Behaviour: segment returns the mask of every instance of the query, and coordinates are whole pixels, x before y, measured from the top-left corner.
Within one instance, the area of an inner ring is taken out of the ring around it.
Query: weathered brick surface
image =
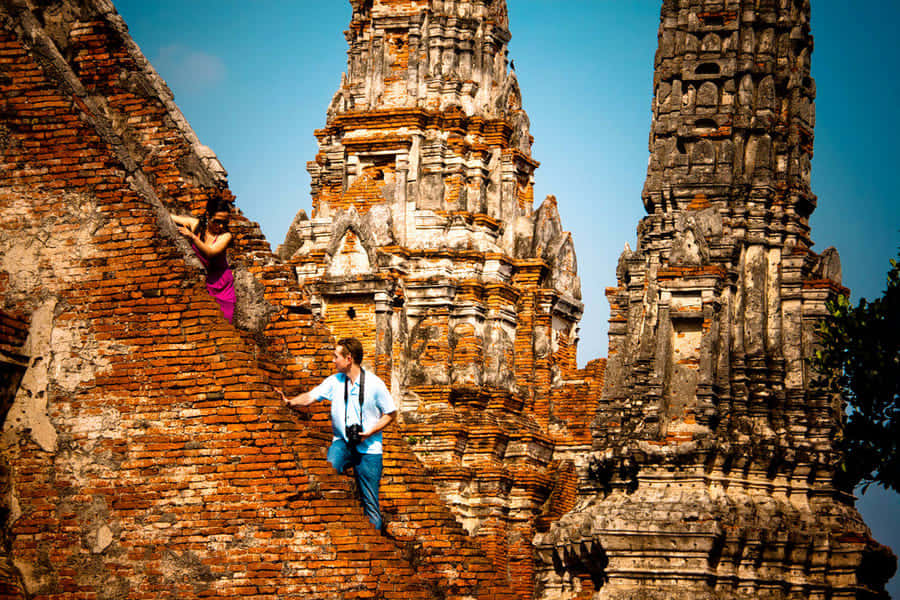
[[[29,364],[28,350],[25,345],[28,332],[28,319],[26,315],[12,314],[0,309],[0,415],[5,421]],[[0,598],[16,599],[25,597],[25,593],[19,576],[8,552],[4,551],[0,559]],[[9,469],[5,467],[0,470],[0,494],[7,497],[11,491],[11,482]],[[0,547],[7,550],[12,543],[8,531],[4,527],[0,532]],[[3,287],[8,281],[8,273],[2,279]],[[5,519],[8,514],[8,509],[0,512]]]
[[[0,156],[0,236],[3,351],[25,344],[30,362],[3,428],[2,454],[6,470],[7,554],[0,570],[5,597],[60,598],[340,597],[351,598],[511,597],[504,580],[455,521],[397,432],[386,459],[383,499],[396,540],[388,540],[370,528],[347,477],[334,473],[323,457],[330,430],[324,405],[301,416],[282,407],[272,384],[295,390],[309,387],[327,374],[333,334],[312,313],[290,270],[278,263],[256,226],[238,215],[230,260],[248,278],[236,329],[223,321],[190,252],[166,218],[165,209],[200,211],[211,188],[225,184],[215,158],[197,142],[159,81],[124,33],[123,23],[101,3],[47,5],[36,12],[12,2],[2,8],[3,147]]]

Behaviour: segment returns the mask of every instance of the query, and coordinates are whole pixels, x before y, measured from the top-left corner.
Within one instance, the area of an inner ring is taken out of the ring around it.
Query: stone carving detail
[[[656,66],[649,167],[642,198],[648,214],[638,226],[638,248],[623,251],[617,271],[618,286],[607,291],[611,307],[609,357],[602,396],[594,418],[592,451],[582,459],[577,506],[534,540],[545,566],[538,576],[546,598],[564,598],[593,589],[594,598],[886,598],[882,587],[890,574],[890,551],[874,542],[848,494],[834,486],[836,457],[832,441],[840,430],[840,402],[816,388],[806,360],[815,348],[814,324],[825,314],[825,300],[845,291],[840,286],[840,261],[834,248],[817,257],[812,251],[808,220],[816,204],[808,176],[812,149],[814,83],[810,75],[809,0],[663,2]]]

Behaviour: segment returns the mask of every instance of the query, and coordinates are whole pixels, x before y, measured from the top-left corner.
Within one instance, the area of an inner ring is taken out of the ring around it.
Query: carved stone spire
[[[313,218],[300,213],[279,252],[296,263],[298,276],[313,289],[337,291],[336,283],[350,276],[368,279],[367,292],[379,289],[384,302],[403,296],[407,311],[415,311],[420,293],[428,306],[434,306],[435,286],[395,285],[402,280],[446,278],[446,302],[454,302],[455,280],[468,279],[507,284],[517,276],[516,261],[538,260],[545,264],[537,282],[557,290],[563,301],[557,302],[572,330],[581,312],[580,289],[571,237],[561,229],[555,201],[547,201],[540,212],[533,209],[533,175],[538,163],[531,158],[531,138],[518,84],[507,63],[508,19],[504,0],[376,0],[355,2],[348,32],[348,70],[328,109],[326,127],[316,132],[321,149],[308,168],[312,176]],[[515,311],[494,311],[489,319],[512,339],[516,325]],[[439,379],[454,378],[443,366],[434,375]],[[316,293],[326,319],[330,320],[324,296]],[[512,378],[492,382],[509,390]],[[368,349],[391,354],[391,346]],[[471,383],[481,382],[483,368]]]
[[[368,363],[389,383],[400,402],[404,434],[417,441],[415,448],[464,526],[480,539],[498,568],[516,573],[513,585],[522,598],[532,593],[533,521],[547,498],[552,477],[551,389],[576,371],[575,350],[582,307],[573,240],[561,225],[554,197],[534,208],[532,140],[518,84],[507,60],[508,22],[504,0],[355,0],[348,32],[348,68],[328,109],[325,127],[316,132],[320,150],[308,167],[312,180],[313,214],[299,213],[278,253],[295,266],[298,278],[310,292],[312,307],[338,337],[352,334],[362,340]]]
[[[841,423],[840,400],[817,388],[807,360],[814,350],[816,322],[826,314],[825,301],[841,292],[839,258],[832,248],[819,255],[812,252],[808,221],[817,201],[810,190],[815,88],[810,72],[809,0],[671,1],[663,4],[656,63],[649,168],[642,199],[648,214],[638,226],[638,248],[623,252],[617,269],[618,287],[607,290],[611,308],[609,354],[603,395],[593,427],[593,453],[583,465],[580,508],[568,514],[537,542],[547,564],[546,597],[563,597],[568,579],[558,573],[584,576],[605,598],[882,598],[888,568],[869,568],[890,552],[872,540],[849,495],[835,485],[836,455],[833,444]]]
[[[813,143],[815,85],[810,75],[809,1],[763,2],[752,8],[737,2],[719,3],[700,2],[687,9],[674,2],[664,2],[654,80],[655,92],[650,148],[651,156],[643,197],[647,213],[655,215],[711,207],[728,214],[732,221],[749,220],[745,237],[767,237],[784,246],[810,247],[808,219],[817,202],[810,190],[810,165]]]
[[[823,260],[810,252],[808,219],[816,203],[809,182],[812,147],[814,83],[810,75],[809,1],[796,0],[777,2],[698,2],[689,6],[667,1],[663,7],[656,63],[650,162],[643,197],[648,216],[638,225],[638,249],[621,256],[619,288],[610,294],[615,316],[628,322],[611,333],[611,358],[607,376],[606,400],[644,395],[645,404],[658,418],[640,414],[642,435],[652,439],[713,439],[722,426],[752,425],[764,438],[790,444],[795,435],[829,441],[837,424],[836,407],[820,406],[829,418],[816,419],[799,433],[787,425],[790,407],[808,409],[810,374],[803,359],[811,353],[814,317],[822,314],[827,291],[840,292],[840,281],[822,277]],[[829,252],[829,262],[839,261],[835,252]]]

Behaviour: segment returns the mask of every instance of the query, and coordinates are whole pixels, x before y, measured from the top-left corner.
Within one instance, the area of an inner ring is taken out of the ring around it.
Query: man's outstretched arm
[[[315,399],[310,392],[306,392],[294,397],[288,398],[281,390],[277,390],[286,404],[291,407],[305,407],[311,405],[315,400]]]

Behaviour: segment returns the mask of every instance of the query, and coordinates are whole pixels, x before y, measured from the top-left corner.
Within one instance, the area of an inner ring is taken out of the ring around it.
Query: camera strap
[[[364,397],[365,387],[365,370],[360,366],[359,395],[359,423],[362,428],[363,422],[363,417],[362,413],[365,396]],[[347,428],[348,418],[348,402],[349,394],[348,390],[349,382],[349,376],[345,374],[344,389],[345,413],[345,432]]]

